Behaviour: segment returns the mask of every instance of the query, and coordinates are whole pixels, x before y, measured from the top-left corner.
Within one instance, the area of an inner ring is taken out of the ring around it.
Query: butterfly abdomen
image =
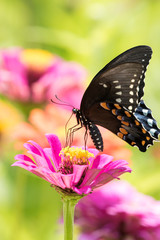
[[[91,122],[88,122],[88,126],[89,132],[95,146],[99,151],[103,151],[103,140],[100,132],[97,126]]]

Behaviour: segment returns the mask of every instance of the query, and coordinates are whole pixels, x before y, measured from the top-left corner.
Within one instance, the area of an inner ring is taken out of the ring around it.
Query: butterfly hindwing
[[[148,133],[149,131],[149,133],[154,140],[158,140],[158,137],[160,133],[160,130],[157,125],[156,121],[153,117],[151,111],[145,104],[143,100],[141,100],[134,114],[134,115],[138,121],[140,121],[143,126]]]
[[[129,111],[118,104],[115,104],[103,102],[102,103],[94,105],[92,110],[90,114],[90,118],[91,118],[93,123],[101,126],[105,128],[106,128],[114,133],[120,138],[128,143],[132,146],[136,146],[138,147],[140,151],[145,152],[147,148],[151,145],[153,145],[153,141],[157,139],[150,134],[150,131],[147,131],[140,121],[130,112]],[[160,131],[157,127],[157,131],[159,135]],[[151,120],[155,121],[153,118]],[[96,139],[94,139],[95,143]]]

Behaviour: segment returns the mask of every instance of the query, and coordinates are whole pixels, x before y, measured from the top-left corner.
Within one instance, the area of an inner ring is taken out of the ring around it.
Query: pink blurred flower
[[[77,206],[76,221],[79,225],[81,229],[82,233],[79,239],[88,240],[160,240],[160,201],[156,201],[151,197],[140,193],[135,190],[130,184],[126,182],[121,181],[119,182],[114,182],[110,183],[81,200]]]
[[[103,154],[99,155],[98,150],[94,149],[88,149],[88,151],[84,150],[81,148],[68,147],[61,149],[61,144],[57,136],[50,134],[46,134],[46,137],[49,143],[50,148],[41,148],[37,143],[33,141],[29,141],[29,143],[24,144],[25,147],[32,156],[34,160],[26,155],[20,154],[15,157],[17,161],[11,166],[18,166],[23,168],[29,171],[51,183],[52,185],[57,187],[68,192],[74,192],[78,194],[87,194],[91,192],[96,188],[101,186],[120,176],[122,174],[126,172],[131,172],[131,169],[127,166],[127,162],[123,160],[112,161],[113,157]]]
[[[74,107],[79,107],[81,97],[84,91],[84,81],[86,78],[86,72],[84,68],[78,64],[73,62],[68,62],[44,50],[34,49],[26,49],[15,48],[11,49],[5,49],[0,51],[0,93],[6,96],[11,99],[26,102],[38,102],[50,101],[51,97],[53,99],[55,94],[64,101],[66,101],[70,103],[74,102]]]

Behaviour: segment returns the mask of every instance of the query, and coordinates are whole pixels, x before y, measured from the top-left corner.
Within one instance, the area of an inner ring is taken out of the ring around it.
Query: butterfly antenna
[[[59,102],[55,102],[52,98],[51,101],[52,103],[60,105],[68,106],[74,108],[74,106],[68,103],[61,100],[61,98],[60,100],[56,94],[55,97]],[[61,102],[61,103],[60,104],[60,102]]]

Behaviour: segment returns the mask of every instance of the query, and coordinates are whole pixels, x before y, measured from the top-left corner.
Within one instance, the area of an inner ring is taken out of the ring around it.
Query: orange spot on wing
[[[146,138],[149,142],[150,139],[151,138],[147,136]]]
[[[142,142],[141,142],[143,146],[144,146],[146,142],[144,141],[146,140],[142,140]]]
[[[119,138],[123,139],[123,134],[120,132],[118,132],[117,135]]]
[[[123,128],[121,128],[119,129],[121,133],[125,134],[125,135],[129,133]]]
[[[120,116],[117,116],[117,119],[121,121],[122,120],[122,116],[118,115]]]
[[[135,119],[135,124],[138,126],[141,124],[136,120]]]
[[[135,143],[137,142],[132,141],[131,144],[132,146],[137,144]]]
[[[142,129],[142,131],[145,135],[147,131],[144,129]]]
[[[117,109],[121,109],[121,106],[118,104],[114,104],[114,105]]]
[[[101,101],[100,106],[107,110],[110,110],[110,108],[108,108],[106,102],[102,102]]]
[[[121,121],[121,123],[127,126],[129,126],[129,122]]]
[[[131,117],[131,114],[127,111],[125,111],[125,113],[127,117]]]
[[[112,114],[115,115],[116,115],[116,109],[112,109]]]
[[[122,120],[122,116],[117,116],[117,119],[121,121]]]

